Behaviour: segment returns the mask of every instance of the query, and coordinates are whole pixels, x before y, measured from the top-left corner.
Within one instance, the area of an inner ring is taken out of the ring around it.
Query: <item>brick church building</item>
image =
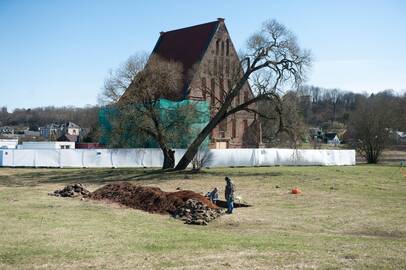
[[[213,114],[221,102],[225,93],[231,88],[233,81],[233,74],[242,73],[237,53],[234,47],[227,29],[223,18],[218,18],[216,21],[161,33],[152,53],[158,55],[162,58],[183,64],[184,79],[182,89],[179,89],[182,99],[205,100],[209,102]],[[229,117],[217,126],[213,131],[210,137],[210,148],[230,148],[257,147],[260,143],[260,137],[257,133],[260,127],[255,118],[255,114],[244,111],[241,111]],[[234,107],[252,97],[252,90],[247,82],[233,102]]]

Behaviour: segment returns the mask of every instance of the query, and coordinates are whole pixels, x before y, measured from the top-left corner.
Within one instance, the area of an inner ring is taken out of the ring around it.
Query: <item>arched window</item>
[[[228,79],[227,82],[227,93],[230,93],[232,89],[232,83],[230,79]],[[234,102],[234,106],[237,106],[235,97],[233,101]]]
[[[234,117],[232,120],[232,138],[236,138],[237,137],[236,133],[237,133],[236,131],[237,121]]]
[[[216,42],[216,52],[215,52],[217,56],[219,53],[219,49],[220,41],[219,38]]]
[[[231,80],[229,78],[227,81],[227,91],[226,89],[227,93],[230,93],[232,86]],[[235,105],[235,98],[234,100],[234,107]]]
[[[248,123],[247,119],[244,119],[243,122],[243,129],[245,133],[248,128]]]
[[[219,72],[220,76],[223,76],[223,72],[224,68],[223,58],[219,58]]]
[[[221,56],[224,56],[224,42],[221,42]]]
[[[214,67],[213,70],[214,68],[213,72],[216,77],[218,72],[217,59],[214,59],[214,63],[213,64]]]
[[[220,134],[219,134],[221,138],[225,138],[226,137],[227,129],[227,119],[225,119],[221,122],[220,122],[219,126],[219,130]]]
[[[224,88],[224,84],[223,80],[220,80],[220,99],[222,103],[224,100],[224,95],[225,93]]]
[[[211,80],[211,94],[210,92],[211,100],[211,106],[214,107],[215,103],[215,81],[213,77]]]
[[[226,42],[226,56],[229,56],[229,47],[230,43],[229,45],[229,39],[227,39]]]
[[[244,104],[246,101],[247,103],[249,99],[249,95],[248,91],[244,91]]]
[[[202,84],[201,82],[202,86],[201,84],[202,90],[202,96],[203,100],[206,100],[207,96],[206,93],[207,95],[207,91],[206,78],[202,78]]]

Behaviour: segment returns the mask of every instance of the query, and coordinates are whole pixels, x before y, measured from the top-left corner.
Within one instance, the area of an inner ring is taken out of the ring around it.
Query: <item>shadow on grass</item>
[[[250,177],[254,176],[263,177],[278,176],[282,174],[278,172],[257,172],[251,168],[225,168],[225,170],[206,170],[196,173],[189,170],[179,171],[164,171],[160,169],[142,168],[105,168],[69,169],[20,168],[16,169],[12,169],[12,173],[8,175],[0,175],[0,186],[12,187],[27,186],[36,186],[42,184],[67,184],[72,183],[95,184],[103,184],[120,181],[146,181],[152,184],[167,181],[178,179],[184,179],[197,180],[212,177],[236,176],[241,177],[245,176]]]
[[[406,232],[398,230],[388,231],[383,230],[379,228],[365,228],[362,230],[350,232],[347,234],[351,235],[360,236],[375,237],[404,239],[406,238]]]

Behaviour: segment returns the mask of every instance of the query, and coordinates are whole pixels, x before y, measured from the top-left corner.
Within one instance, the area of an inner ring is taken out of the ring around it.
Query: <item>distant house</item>
[[[406,144],[406,132],[399,131],[395,131],[393,134],[394,139],[396,143],[401,144]]]
[[[71,135],[75,135],[78,136],[80,134],[81,128],[76,124],[72,122],[68,122],[61,125],[62,131],[65,134]]]
[[[14,134],[15,130],[13,127],[5,126],[1,127],[0,128],[0,134],[3,135],[10,135]]]
[[[17,148],[18,143],[18,139],[0,139],[0,149],[13,149]]]
[[[50,124],[45,127],[41,127],[39,128],[40,136],[44,137],[45,138],[55,137],[55,138],[60,136],[62,134],[60,134],[61,132],[60,125],[52,123],[53,124]]]
[[[323,138],[323,132],[321,128],[315,127],[311,127],[313,128],[309,128],[309,134],[311,139],[314,140],[316,138],[320,140],[320,142]]]
[[[81,130],[80,126],[72,122],[68,122],[61,124],[57,124],[53,123],[48,125],[45,127],[40,127],[39,130],[41,136],[49,139],[51,138],[56,139],[54,138],[59,138],[64,135],[70,135],[79,136],[81,132]]]
[[[325,133],[324,136],[324,142],[328,144],[332,144],[336,145],[340,144],[340,139],[338,137],[337,133],[333,132],[329,132],[331,133]]]

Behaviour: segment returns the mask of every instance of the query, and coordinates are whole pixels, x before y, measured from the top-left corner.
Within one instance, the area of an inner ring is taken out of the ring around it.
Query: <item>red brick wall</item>
[[[211,103],[213,113],[219,105],[216,99],[220,99],[225,95],[220,91],[224,90],[227,91],[233,81],[233,71],[239,68],[239,62],[237,54],[224,23],[221,23],[218,30],[209,45],[207,52],[203,57],[191,83],[189,97],[195,99],[205,99]],[[228,148],[256,147],[256,144],[244,142],[244,134],[251,129],[255,129],[254,120],[254,114],[242,111],[230,117],[224,122],[217,126],[212,133],[212,147],[215,147],[215,141],[228,141]],[[248,83],[241,89],[239,96],[234,99],[233,104],[235,106],[253,96]],[[214,91],[216,100],[212,100],[210,93],[214,81]],[[233,122],[235,122],[235,136],[233,136]],[[215,101],[214,105],[211,101]]]

